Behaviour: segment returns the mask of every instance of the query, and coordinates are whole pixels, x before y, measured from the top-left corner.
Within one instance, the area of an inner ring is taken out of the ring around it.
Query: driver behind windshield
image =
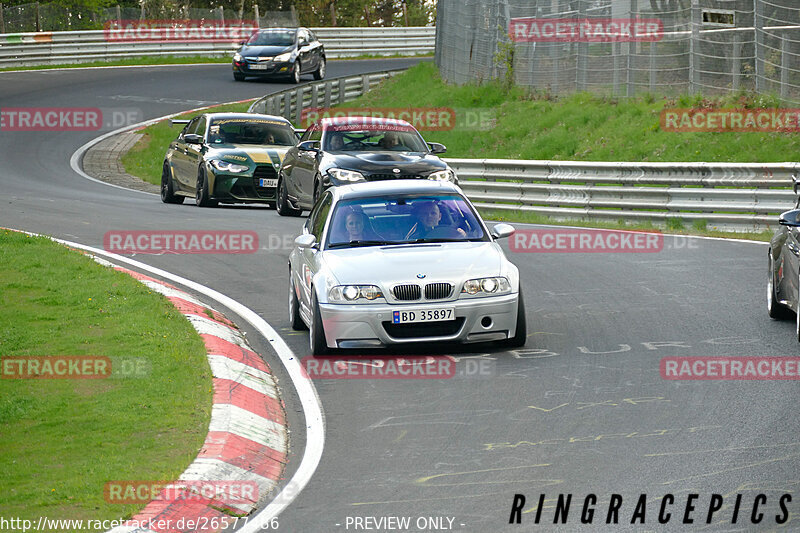
[[[406,236],[406,240],[412,240],[432,238],[466,238],[466,232],[460,228],[441,224],[442,218],[442,212],[436,201],[425,201],[414,205],[414,211],[417,221],[412,227]]]

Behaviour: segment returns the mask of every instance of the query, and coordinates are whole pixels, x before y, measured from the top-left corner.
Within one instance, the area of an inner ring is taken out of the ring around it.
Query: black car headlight
[[[503,277],[487,277],[483,278],[472,279],[465,282],[462,289],[461,294],[468,296],[490,296],[511,293],[511,287],[507,278]]]
[[[383,297],[382,293],[378,287],[373,285],[341,285],[332,287],[329,293],[329,300],[333,303],[367,303]]]
[[[360,172],[349,170],[336,168],[332,168],[327,171],[332,177],[340,181],[356,182],[365,180],[364,176]]]
[[[439,181],[444,181],[455,182],[455,174],[450,168],[445,170],[439,171],[431,173],[428,177],[428,179]]]
[[[213,167],[218,170],[224,172],[236,173],[240,173],[245,172],[249,170],[249,166],[234,163],[224,160],[211,160],[210,162]]]

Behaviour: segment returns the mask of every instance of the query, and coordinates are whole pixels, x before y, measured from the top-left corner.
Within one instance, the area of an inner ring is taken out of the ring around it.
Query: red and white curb
[[[126,524],[112,529],[110,533],[162,533],[185,530],[176,528],[178,523],[221,524],[231,520],[231,515],[247,515],[256,510],[260,501],[275,488],[282,475],[287,458],[288,436],[284,407],[269,367],[248,345],[235,326],[217,311],[172,285],[113,264],[94,255],[95,261],[131,275],[153,290],[165,296],[187,317],[204,341],[213,377],[214,395],[210,425],[205,442],[198,455],[177,481],[199,481],[229,483],[244,482],[257,485],[258,489],[253,498],[239,498],[234,502],[202,502],[187,500],[153,500]],[[213,531],[219,528],[207,528],[203,531]]]

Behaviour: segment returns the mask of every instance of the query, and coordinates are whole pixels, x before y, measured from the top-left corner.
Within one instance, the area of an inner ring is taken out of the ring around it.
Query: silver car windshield
[[[490,240],[469,204],[459,194],[418,196],[400,195],[343,200],[337,203],[332,215],[326,247],[330,249],[353,247],[435,242],[482,241]]]

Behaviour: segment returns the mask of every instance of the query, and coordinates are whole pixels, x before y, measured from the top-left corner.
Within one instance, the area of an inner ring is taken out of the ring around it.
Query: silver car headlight
[[[471,279],[465,282],[461,292],[462,295],[471,296],[490,296],[504,294],[511,292],[511,286],[507,278],[503,277],[488,277],[484,278]]]
[[[238,164],[223,160],[211,160],[211,165],[218,170],[225,172],[238,173],[245,172],[249,170],[249,166]]]
[[[383,297],[382,293],[378,287],[373,285],[339,285],[331,288],[329,294],[329,301],[332,303],[367,303]]]
[[[236,52],[233,57],[233,60],[236,62],[240,62],[242,61],[242,57],[240,53]]]
[[[336,168],[332,168],[327,171],[330,175],[338,180],[343,181],[356,182],[365,180],[364,176],[360,172],[349,170]]]
[[[288,52],[274,57],[274,61],[277,62],[286,62],[291,60],[291,58],[292,53]]]
[[[455,182],[455,173],[450,169],[446,169],[448,170],[444,170],[431,173],[428,177],[428,179],[438,181],[444,181]]]

